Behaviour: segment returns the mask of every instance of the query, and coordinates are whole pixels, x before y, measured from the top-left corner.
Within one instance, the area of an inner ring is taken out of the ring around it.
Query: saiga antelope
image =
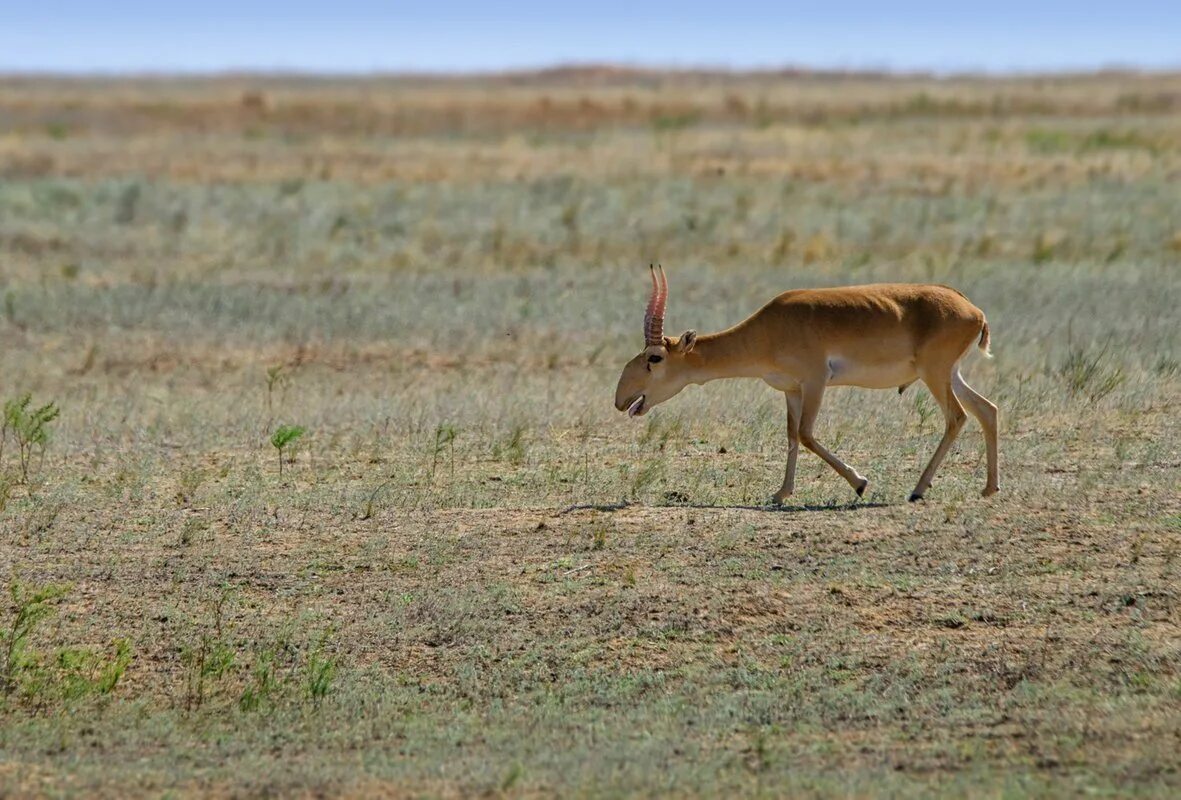
[[[998,407],[967,385],[959,371],[959,364],[974,343],[988,357],[991,334],[984,313],[958,291],[941,285],[881,284],[837,288],[792,290],[779,295],[744,321],[718,333],[699,335],[691,329],[675,339],[662,335],[668,289],[663,269],[651,268],[652,290],[644,320],[645,348],[625,365],[616,390],[615,407],[635,418],[679,393],[685,386],[719,379],[742,377],[761,379],[786,395],[788,451],[784,482],[772,500],[780,504],[793,494],[799,443],[815,453],[847,480],[860,497],[869,481],[814,439],[814,426],[827,386],[855,386],[875,389],[898,388],[900,393],[915,380],[923,380],[945,415],[945,432],[909,499],[921,500],[966,420],[965,407],[983,426],[988,472],[983,496],[998,492]]]

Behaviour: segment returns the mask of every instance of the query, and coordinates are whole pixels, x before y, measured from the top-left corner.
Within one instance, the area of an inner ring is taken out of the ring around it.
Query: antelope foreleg
[[[813,436],[813,428],[823,399],[824,383],[817,383],[803,387],[799,431],[799,439],[802,444],[824,460],[847,481],[859,496],[863,496],[869,481],[854,469],[818,443]]]
[[[787,433],[789,445],[784,481],[780,489],[773,497],[773,503],[782,504],[794,491],[795,474],[799,447],[799,427],[802,401],[799,393],[785,392],[786,404]]]

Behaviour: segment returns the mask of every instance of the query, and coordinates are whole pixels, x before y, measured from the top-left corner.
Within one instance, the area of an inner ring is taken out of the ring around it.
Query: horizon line
[[[558,61],[535,65],[461,69],[417,68],[332,69],[279,66],[274,67],[176,68],[96,68],[92,69],[14,68],[0,66],[0,79],[28,78],[72,80],[101,79],[125,79],[148,80],[249,78],[274,79],[422,79],[426,80],[501,79],[547,76],[604,73],[603,77],[651,76],[691,77],[853,77],[896,79],[977,79],[1099,76],[1108,75],[1165,76],[1181,73],[1181,58],[1175,64],[1147,66],[1115,61],[1092,66],[988,67],[956,67],[952,68],[869,66],[821,66],[793,63],[758,66],[737,66],[710,64],[667,64],[621,61]]]

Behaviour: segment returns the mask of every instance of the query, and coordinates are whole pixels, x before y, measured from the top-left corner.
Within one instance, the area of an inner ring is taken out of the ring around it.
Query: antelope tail
[[[986,358],[991,358],[990,345],[991,339],[989,326],[986,320],[982,324],[982,329],[978,343],[978,347]]]

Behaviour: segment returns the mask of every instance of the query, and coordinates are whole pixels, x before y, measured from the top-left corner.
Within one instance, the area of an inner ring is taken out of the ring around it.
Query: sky
[[[0,0],[0,72],[152,72],[285,71],[334,73],[492,71],[577,63],[617,63],[637,66],[758,68],[791,66],[816,68],[1002,72],[1118,68],[1181,68],[1181,0],[973,2],[914,0],[803,2],[612,0],[593,2],[480,2],[476,0],[417,2],[203,0],[107,1]]]

